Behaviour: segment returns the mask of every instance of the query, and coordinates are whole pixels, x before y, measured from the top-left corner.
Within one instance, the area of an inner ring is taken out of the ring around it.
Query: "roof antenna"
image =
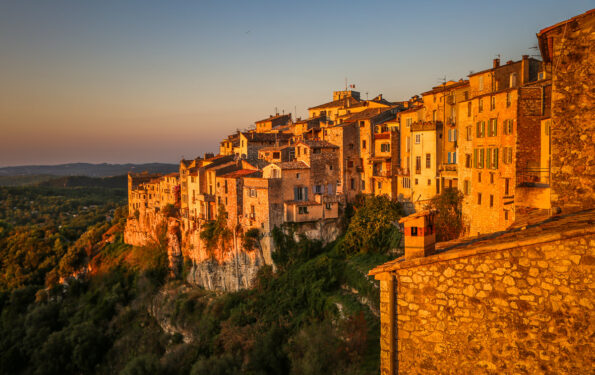
[[[347,91],[348,87],[348,82],[347,84],[348,81],[346,76],[345,78],[345,91]]]

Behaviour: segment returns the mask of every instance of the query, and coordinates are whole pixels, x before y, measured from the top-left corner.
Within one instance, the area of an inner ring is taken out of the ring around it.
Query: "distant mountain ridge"
[[[86,163],[68,163],[70,164],[50,165],[32,165],[5,167],[0,167],[0,176],[31,176],[35,175],[68,176],[110,177],[115,176],[124,175],[130,172],[141,172],[146,171],[152,173],[170,173],[178,171],[179,166],[177,164],[157,163],[131,164],[133,163],[121,164],[114,164],[102,163],[98,164]]]

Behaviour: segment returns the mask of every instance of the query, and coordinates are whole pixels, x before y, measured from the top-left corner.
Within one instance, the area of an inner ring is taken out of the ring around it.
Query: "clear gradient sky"
[[[221,138],[238,128],[244,128],[278,110],[306,116],[308,107],[331,100],[332,91],[344,88],[346,77],[364,96],[367,91],[370,98],[381,92],[389,101],[405,100],[438,84],[441,76],[455,80],[491,66],[491,60],[499,54],[503,61],[520,59],[523,54],[537,55],[535,34],[541,29],[595,7],[595,0],[437,1],[154,1],[143,0],[55,1],[1,0],[0,5],[0,166],[78,162],[172,162],[217,150]]]

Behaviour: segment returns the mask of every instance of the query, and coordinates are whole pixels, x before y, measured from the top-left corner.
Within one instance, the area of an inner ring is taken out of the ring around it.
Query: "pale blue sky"
[[[216,151],[219,139],[238,128],[243,128],[279,109],[305,116],[308,107],[330,100],[333,91],[344,87],[346,77],[364,96],[367,91],[371,98],[381,92],[389,100],[404,100],[439,83],[439,78],[462,79],[472,70],[487,69],[498,53],[503,61],[520,59],[523,54],[537,55],[535,34],[541,29],[595,7],[595,1],[361,1],[194,1],[1,1],[0,5],[0,165],[49,164],[68,162],[177,162],[180,157],[193,157],[208,151]]]

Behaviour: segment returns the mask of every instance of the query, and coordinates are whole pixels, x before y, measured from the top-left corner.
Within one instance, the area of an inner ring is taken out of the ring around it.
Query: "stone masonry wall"
[[[584,236],[563,239],[526,246],[444,260],[395,271],[396,333],[398,344],[397,366],[399,374],[421,373],[428,374],[456,373],[461,374],[592,374],[595,355],[593,312],[595,301],[595,283],[593,269],[595,262],[595,235],[591,232]],[[390,373],[386,362],[382,360],[384,373]],[[383,338],[390,332],[383,327]],[[387,286],[380,293],[388,291]]]
[[[551,151],[552,206],[570,210],[595,207],[595,136],[595,112],[593,108],[595,93],[595,54],[593,48],[595,41],[595,12],[590,15],[562,26],[552,32],[554,39],[553,45],[552,76],[553,87],[552,102]]]

